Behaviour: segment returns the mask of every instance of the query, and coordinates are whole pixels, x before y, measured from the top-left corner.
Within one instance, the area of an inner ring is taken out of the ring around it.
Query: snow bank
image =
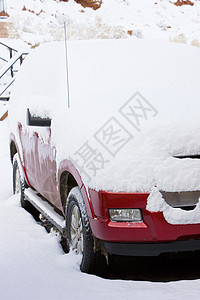
[[[132,33],[133,37],[155,39],[159,38],[186,43],[190,43],[199,46],[200,43],[199,38],[200,33],[199,20],[199,13],[200,3],[198,0],[194,0],[194,5],[174,6],[173,1],[165,0],[152,1],[146,0],[135,1],[125,0],[115,0],[103,1],[101,8],[95,11],[90,8],[84,8],[73,0],[65,2],[61,2],[50,0],[37,0],[33,1],[29,0],[8,0],[8,12],[13,23],[13,30],[10,37],[23,40],[32,45],[38,45],[39,43],[55,41],[64,39],[63,21],[65,20],[68,25],[68,30],[67,34],[70,39],[124,38],[128,36],[126,32]],[[25,10],[21,9],[25,6]]]
[[[0,279],[1,283],[0,298],[6,300],[14,299],[17,300],[41,300],[45,299],[54,300],[58,299],[63,300],[67,298],[71,300],[90,300],[95,299],[99,300],[103,299],[121,299],[123,294],[123,299],[127,300],[133,298],[133,294],[138,300],[149,299],[158,299],[162,296],[162,300],[177,299],[185,300],[193,297],[194,299],[200,297],[199,284],[199,280],[188,280],[172,282],[155,282],[128,280],[108,280],[80,272],[77,262],[77,256],[72,254],[64,254],[60,246],[56,237],[51,234],[47,234],[46,230],[35,222],[35,220],[24,210],[20,207],[18,198],[16,195],[5,200],[1,198],[0,205],[0,217],[1,227],[0,238],[1,242],[0,255],[0,264],[1,268]],[[142,272],[139,270],[139,277]]]
[[[200,154],[199,142],[200,138],[199,102],[200,52],[198,48],[164,42],[158,40],[153,42],[134,39],[129,40],[81,41],[68,43],[70,100],[71,108],[67,108],[65,57],[64,43],[46,45],[35,51],[27,58],[17,80],[10,102],[10,118],[12,130],[16,131],[16,123],[20,119],[26,131],[26,111],[27,107],[35,114],[41,116],[48,116],[52,118],[52,145],[57,146],[57,166],[63,158],[68,158],[74,161],[84,181],[89,187],[99,190],[107,190],[131,192],[137,191],[148,192],[156,185],[159,190],[172,191],[200,190],[200,159],[178,159],[176,155],[195,155]],[[83,157],[83,151],[89,151],[90,157]],[[16,109],[20,106],[20,111]]]

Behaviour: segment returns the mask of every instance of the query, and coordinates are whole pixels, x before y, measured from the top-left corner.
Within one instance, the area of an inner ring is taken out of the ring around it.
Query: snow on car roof
[[[27,106],[33,114],[52,118],[52,143],[57,149],[57,165],[64,159],[71,159],[75,164],[87,186],[99,190],[106,190],[132,192],[137,191],[147,192],[157,185],[158,190],[171,191],[200,190],[200,159],[190,159],[190,156],[200,154],[199,111],[200,79],[200,50],[194,47],[157,40],[126,39],[124,40],[68,41],[68,59],[70,108],[67,107],[66,58],[64,43],[46,44],[33,51],[26,60],[18,77],[10,102],[10,115],[11,131],[15,129],[17,121],[21,121],[27,131],[26,120],[26,112]]]

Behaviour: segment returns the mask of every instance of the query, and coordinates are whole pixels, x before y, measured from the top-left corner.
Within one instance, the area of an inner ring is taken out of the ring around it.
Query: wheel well
[[[62,173],[60,179],[60,192],[62,204],[64,210],[65,210],[66,202],[68,195],[72,188],[73,188],[78,185],[75,179],[72,175],[72,174],[66,171]]]
[[[16,146],[15,145],[13,141],[12,141],[10,145],[10,157],[12,164],[13,162],[13,158],[14,156],[17,152]]]

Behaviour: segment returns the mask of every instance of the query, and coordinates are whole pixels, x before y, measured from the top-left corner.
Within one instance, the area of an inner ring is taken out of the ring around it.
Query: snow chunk
[[[200,221],[200,202],[199,200],[194,210],[188,211],[183,210],[180,208],[174,208],[167,204],[162,196],[161,192],[155,187],[154,187],[151,192],[147,200],[147,204],[146,209],[151,212],[163,212],[163,215],[165,219],[169,224],[174,224],[172,225],[179,224],[198,224]]]

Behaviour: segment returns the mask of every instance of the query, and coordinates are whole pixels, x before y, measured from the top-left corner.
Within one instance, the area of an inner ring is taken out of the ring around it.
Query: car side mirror
[[[50,127],[51,125],[51,119],[46,117],[44,118],[33,115],[30,112],[28,108],[27,110],[27,125],[30,126],[46,127]]]

